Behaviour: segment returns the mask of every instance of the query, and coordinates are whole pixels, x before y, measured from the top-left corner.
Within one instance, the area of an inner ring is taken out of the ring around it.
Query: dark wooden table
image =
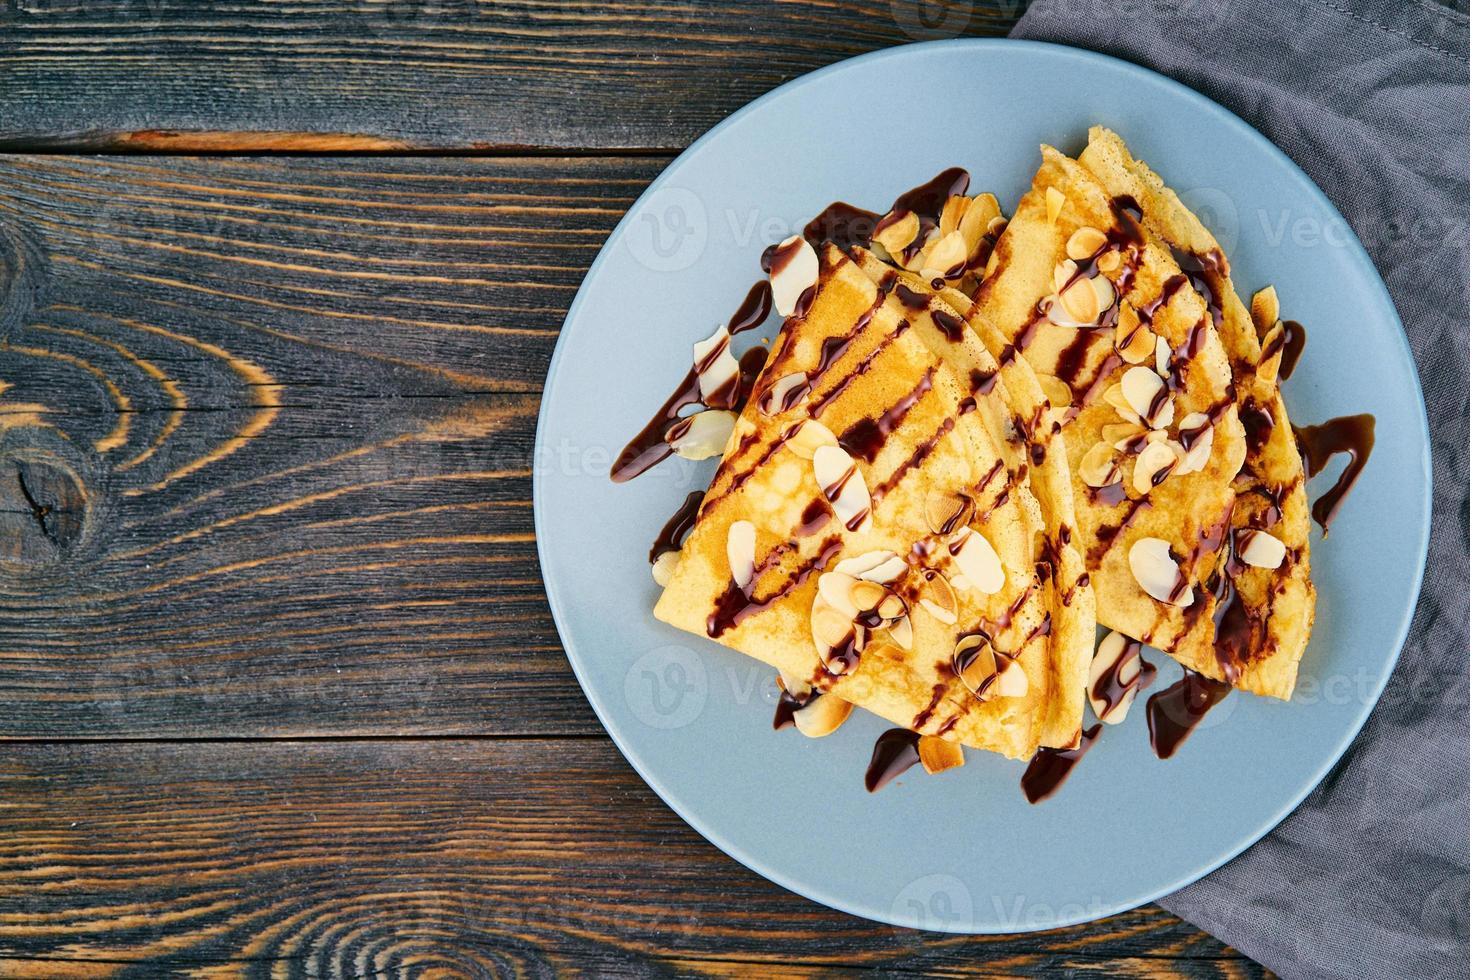
[[[608,741],[571,676],[545,605],[534,548],[529,469],[538,393],[566,306],[610,228],[677,150],[742,103],[803,72],[874,48],[936,36],[1004,33],[1020,4],[783,2],[362,0],[224,4],[170,0],[12,0],[0,7],[0,443],[0,969],[3,977],[649,975],[979,974],[1261,976],[1261,967],[1156,907],[1045,935],[968,939],[902,931],[828,911],[749,874],[693,833],[644,786]]]

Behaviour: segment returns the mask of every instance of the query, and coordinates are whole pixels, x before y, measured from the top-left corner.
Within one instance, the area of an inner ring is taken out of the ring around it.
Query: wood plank
[[[565,740],[43,745],[0,745],[0,974],[7,976],[368,976],[412,966],[415,975],[774,976],[850,975],[854,968],[903,975],[1255,977],[1262,969],[1154,907],[1056,933],[969,939],[899,930],[825,910],[746,872],[703,841],[654,798],[606,741]]]
[[[538,392],[565,308],[608,231],[663,162],[649,159],[341,160],[20,157],[0,160],[0,508],[0,737],[382,734],[561,734],[599,731],[568,670],[545,605],[534,548],[529,480]]]
[[[100,4],[64,1],[0,6],[0,77],[5,78],[5,99],[0,105],[0,145],[15,149],[88,146],[124,150],[395,150],[413,147],[474,149],[527,147],[680,148],[736,108],[793,77],[854,55],[915,40],[1005,33],[1025,5],[1019,0],[862,0],[858,2],[739,0],[717,4],[678,0],[362,0],[346,5],[304,0],[234,7],[145,1]]]

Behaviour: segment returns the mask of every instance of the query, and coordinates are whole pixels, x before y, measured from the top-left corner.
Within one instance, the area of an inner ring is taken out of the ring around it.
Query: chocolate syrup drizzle
[[[1021,787],[1028,801],[1034,805],[1053,796],[1099,737],[1103,725],[1099,723],[1080,733],[1078,744],[1075,748],[1063,749],[1044,747],[1039,749],[1032,758],[1021,779]]]
[[[1126,638],[1123,652],[1096,681],[1090,688],[1090,700],[1103,703],[1104,708],[1101,714],[1105,716],[1123,702],[1132,692],[1136,693],[1149,687],[1157,676],[1157,669],[1149,662],[1142,658],[1142,642],[1132,638]],[[1136,658],[1140,670],[1130,682],[1122,682],[1122,673],[1124,666]]]
[[[626,446],[613,465],[609,475],[613,482],[620,483],[631,480],[673,454],[667,439],[669,433],[682,419],[684,408],[701,403],[697,368],[691,368],[674,392],[648,423]],[[753,329],[765,321],[772,310],[772,292],[768,281],[761,280],[754,284],[726,325],[731,336]],[[753,382],[754,374],[748,375],[746,357],[741,358],[741,389],[727,406],[738,409],[742,394],[748,396],[747,376]]]
[[[838,444],[852,456],[862,459],[870,464],[874,462],[891,432],[897,427],[912,408],[931,390],[934,370],[930,367],[914,388],[876,418],[860,418],[838,436]]]
[[[870,792],[875,792],[918,763],[920,759],[918,752],[919,733],[908,729],[894,728],[882,733],[877,740],[864,779],[866,789]]]
[[[1151,747],[1159,759],[1170,759],[1210,710],[1233,690],[1229,684],[1209,678],[1197,672],[1186,669],[1181,680],[1150,697],[1147,703],[1147,716]]]
[[[649,560],[652,564],[664,553],[680,550],[684,540],[693,527],[700,509],[700,504],[704,495],[703,491],[693,491],[686,498],[661,530],[649,551]]]
[[[1349,462],[1332,487],[1312,504],[1312,515],[1325,535],[1348,493],[1357,481],[1370,456],[1375,441],[1375,417],[1369,413],[1335,418],[1318,425],[1293,427],[1309,479],[1323,470],[1334,455],[1345,452],[1349,457]]]

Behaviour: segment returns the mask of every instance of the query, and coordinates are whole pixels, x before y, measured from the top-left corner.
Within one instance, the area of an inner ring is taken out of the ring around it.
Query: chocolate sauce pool
[[[1349,457],[1348,464],[1331,488],[1312,504],[1312,515],[1325,535],[1348,493],[1353,487],[1366,465],[1375,442],[1375,417],[1369,413],[1335,418],[1321,424],[1293,428],[1309,479],[1323,470],[1334,455],[1345,452]]]
[[[1169,687],[1151,696],[1147,702],[1147,718],[1151,745],[1156,756],[1161,759],[1171,758],[1180,746],[1197,727],[1211,709],[1225,698],[1232,690],[1230,685],[1207,677],[1187,668],[1182,679]]]
[[[907,729],[895,728],[882,733],[875,744],[864,780],[868,792],[875,792],[921,761],[918,752],[919,733]]]
[[[1021,787],[1028,801],[1034,805],[1054,795],[1095,742],[1101,733],[1102,726],[1099,722],[1081,733],[1077,747],[1069,749],[1041,748],[1032,758],[1021,779]]]

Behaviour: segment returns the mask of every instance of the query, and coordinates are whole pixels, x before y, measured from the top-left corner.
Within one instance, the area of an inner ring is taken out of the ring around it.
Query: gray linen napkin
[[[1187,84],[1241,115],[1291,156],[1334,201],[1368,248],[1402,316],[1423,384],[1432,435],[1434,520],[1425,584],[1405,651],[1384,696],[1342,763],[1289,819],[1239,859],[1160,903],[1287,977],[1470,977],[1470,549],[1470,92],[1470,14],[1427,0],[1035,0],[1012,35],[1102,51],[1155,69]]]

